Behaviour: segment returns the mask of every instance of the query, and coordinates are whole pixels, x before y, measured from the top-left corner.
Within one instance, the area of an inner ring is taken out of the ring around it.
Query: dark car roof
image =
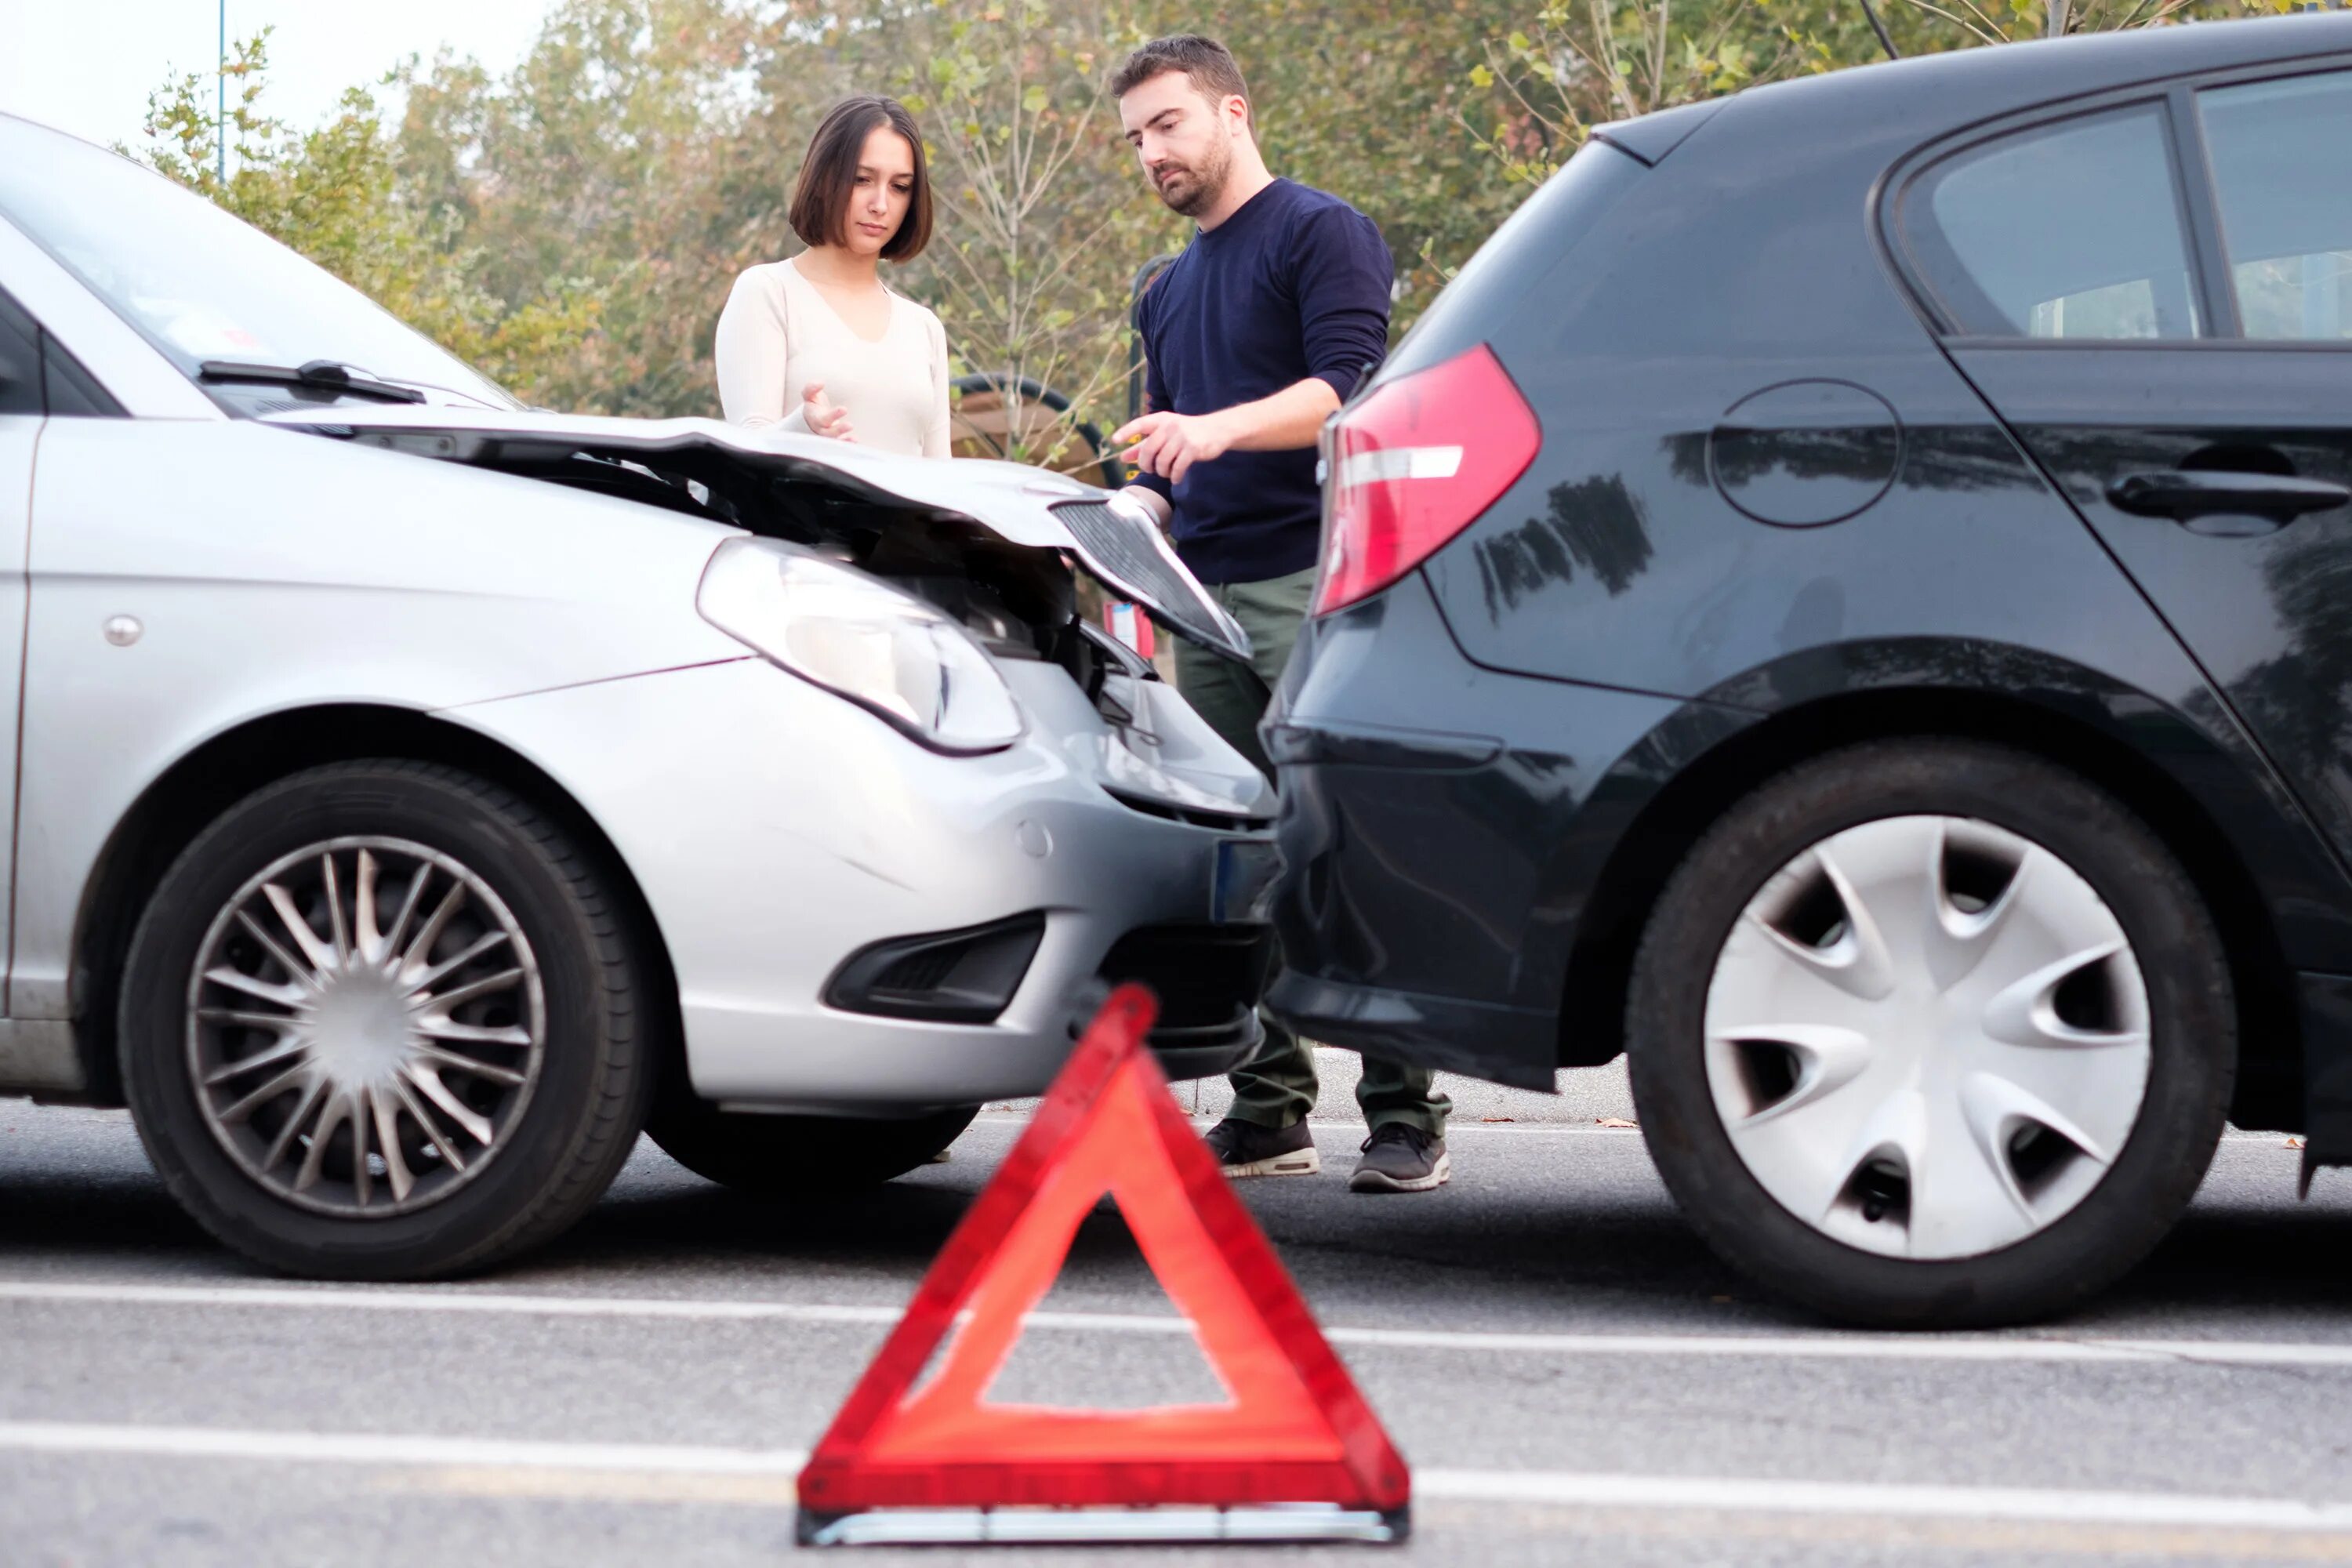
[[[1736,120],[1745,130],[1826,120],[1881,130],[1905,125],[1925,135],[2037,105],[2201,71],[2352,53],[2352,13],[2334,12],[2161,26],[1923,55],[1758,87],[1736,95],[1727,112],[1702,129],[1720,134],[1720,123]]]

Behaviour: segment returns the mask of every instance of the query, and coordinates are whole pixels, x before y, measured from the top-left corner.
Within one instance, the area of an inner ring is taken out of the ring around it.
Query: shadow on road
[[[1637,1316],[1653,1328],[1810,1326],[1815,1319],[1762,1298],[1711,1257],[1676,1215],[1635,1140],[1479,1139],[1458,1153],[1456,1183],[1430,1197],[1366,1197],[1344,1190],[1345,1145],[1327,1145],[1323,1177],[1249,1183],[1242,1193],[1311,1300],[1331,1315],[1350,1315],[1352,1303],[1424,1321],[1569,1326]],[[475,1282],[614,1290],[657,1279],[664,1293],[692,1293],[695,1279],[753,1286],[764,1277],[806,1299],[844,1279],[895,1295],[912,1286],[992,1170],[1013,1129],[982,1125],[958,1145],[955,1159],[877,1188],[812,1189],[800,1200],[753,1199],[699,1180],[645,1144],[605,1200],[557,1244]],[[2148,1262],[2090,1309],[2083,1322],[2217,1309],[2341,1310],[2352,1276],[2352,1173],[2326,1175],[2307,1205],[2294,1200],[2291,1155],[2239,1143],[2193,1209]],[[47,1129],[34,1112],[0,1135],[0,1255],[60,1273],[80,1268],[230,1279],[258,1274],[184,1217],[148,1167],[126,1122]],[[1082,1227],[1054,1301],[1133,1302],[1144,1268],[1115,1209],[1108,1204]]]

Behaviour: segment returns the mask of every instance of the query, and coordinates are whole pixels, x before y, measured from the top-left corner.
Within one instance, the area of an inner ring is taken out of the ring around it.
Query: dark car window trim
[[[2195,105],[2199,84],[2185,81],[2172,86],[2165,100],[2176,181],[2189,232],[2188,237],[2197,271],[2203,312],[2212,330],[2200,337],[2231,341],[2242,339],[2242,326],[2221,231],[2218,204],[2210,155]]]
[[[2233,347],[2263,352],[2319,352],[2341,353],[2352,349],[2352,340],[2245,338],[2236,292],[2234,272],[2229,264],[2226,237],[2220,220],[2218,183],[2212,178],[2200,100],[2205,93],[2220,89],[2254,83],[2288,81],[2303,77],[2352,73],[2352,54],[2318,57],[2294,62],[2290,69],[2274,63],[2268,67],[2247,67],[2204,75],[2176,89],[2178,132],[2184,145],[2194,145],[2205,170],[2204,188],[2217,275],[2230,305]]]
[[[1969,122],[1921,145],[1889,165],[1874,184],[1869,197],[1874,244],[1930,333],[1954,346],[2037,352],[2097,349],[2177,353],[2215,348],[2342,353],[2347,345],[2284,340],[2244,340],[2232,287],[2224,267],[2216,274],[2214,259],[2226,257],[2196,100],[2199,93],[2214,88],[2352,69],[2352,52],[2338,52],[2174,74],[2074,98],[2052,101]],[[1950,319],[1943,303],[1927,286],[1902,222],[1904,203],[1918,182],[1940,162],[1978,146],[2041,126],[2140,103],[2161,104],[2168,128],[2168,153],[2183,210],[2200,302],[2212,332],[2186,340],[2059,340],[1969,333]],[[2230,304],[2226,312],[2215,310],[2216,287]],[[2189,171],[2198,176],[2193,188],[2186,181]]]
[[[46,416],[41,362],[41,331],[39,323],[4,289],[0,289],[0,347],[21,342],[31,356],[30,363],[18,366],[12,356],[5,363],[14,374],[0,391],[20,398],[28,393],[31,407],[5,411],[10,417],[42,417]],[[10,391],[21,387],[23,392]]]
[[[0,288],[0,312],[13,313],[29,332],[36,362],[29,367],[45,417],[77,416],[123,417],[128,413],[106,387],[78,360],[36,314],[4,288]],[[65,382],[71,395],[86,405],[59,412],[55,383]]]
[[[2216,325],[2201,249],[2193,236],[2198,212],[2188,197],[2171,89],[2145,85],[2067,101],[2001,119],[1940,141],[1904,160],[1890,201],[1881,201],[1884,237],[1904,282],[1940,340],[1974,346],[2082,347],[2088,343],[2139,343],[2172,348],[2213,339]],[[2200,331],[2191,338],[2085,340],[2038,339],[2023,335],[1971,332],[1954,318],[1945,299],[1928,284],[1906,213],[1912,195],[1930,175],[1949,162],[2011,139],[2063,124],[2136,109],[2153,110],[2162,137],[2193,289],[2199,306]]]
[[[2190,353],[2246,351],[2345,353],[2348,344],[2331,341],[2258,340],[2241,337],[2216,337],[2161,339],[2026,338],[1949,333],[1937,331],[1938,341],[1952,349],[1988,350],[2023,353]]]

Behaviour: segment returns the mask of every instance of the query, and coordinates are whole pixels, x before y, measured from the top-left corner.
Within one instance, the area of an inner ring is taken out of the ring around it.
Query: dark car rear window
[[[1382,375],[1398,374],[1445,359],[1490,336],[1496,311],[1522,303],[1538,283],[1645,173],[1643,163],[1603,141],[1592,140],[1536,193],[1520,205],[1459,271],[1391,353]]]
[[[2161,109],[2151,102],[2039,126],[1953,154],[1932,165],[1903,195],[1901,230],[1919,271],[1954,326],[1966,335],[2001,338],[2113,340],[2189,338],[2201,334],[2195,283]]]

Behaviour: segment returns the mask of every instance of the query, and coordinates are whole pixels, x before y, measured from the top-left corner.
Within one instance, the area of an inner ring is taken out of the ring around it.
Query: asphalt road
[[[1955,1339],[1848,1336],[1754,1296],[1681,1227],[1635,1134],[1557,1125],[1465,1127],[1454,1138],[1455,1182],[1426,1197],[1354,1197],[1340,1178],[1360,1128],[1323,1125],[1324,1177],[1249,1184],[1245,1195],[1416,1472],[1415,1536],[1407,1547],[992,1550],[992,1561],[1697,1564],[2352,1562],[2352,1172],[2323,1175],[2307,1205],[2294,1199],[2294,1154],[2277,1135],[2232,1134],[2190,1216],[2154,1260],[2087,1314],[2023,1333]],[[460,1287],[358,1290],[267,1279],[214,1247],[169,1205],[122,1117],[0,1102],[0,1560],[11,1564],[752,1563],[791,1550],[791,1474],[1019,1124],[984,1119],[944,1163],[880,1189],[783,1206],[740,1198],[689,1175],[646,1145],[593,1216],[555,1249]],[[1208,1395],[1210,1377],[1108,1209],[1084,1226],[1069,1266],[996,1387],[999,1398],[1134,1405]],[[936,1564],[964,1553],[866,1550],[851,1561]]]

